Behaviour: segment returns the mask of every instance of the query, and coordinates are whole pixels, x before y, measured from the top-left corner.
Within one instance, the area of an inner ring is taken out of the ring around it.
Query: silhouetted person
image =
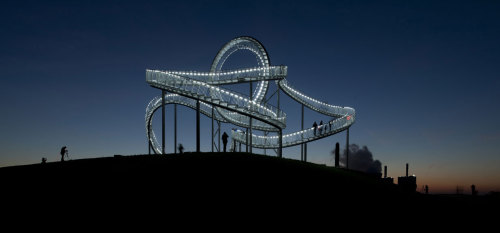
[[[181,155],[183,152],[184,148],[182,144],[179,144],[178,149]]]
[[[64,146],[61,148],[60,155],[61,153],[61,162],[64,162],[64,155],[69,152],[68,151],[66,148],[68,147]]]
[[[478,192],[476,189],[475,185],[471,185],[472,196],[476,196]]]
[[[44,156],[41,161],[41,164],[45,164],[47,160]]]
[[[425,185],[425,194],[428,194],[429,189],[428,185]]]
[[[228,136],[226,132],[224,132],[222,136],[223,145],[224,147],[223,151],[226,152],[226,148],[228,140]]]
[[[314,122],[313,125],[314,131],[314,135],[316,135],[317,126],[318,126],[316,122]]]
[[[323,128],[322,130],[323,125],[323,121],[321,119],[319,126],[319,134],[322,134],[322,132]]]

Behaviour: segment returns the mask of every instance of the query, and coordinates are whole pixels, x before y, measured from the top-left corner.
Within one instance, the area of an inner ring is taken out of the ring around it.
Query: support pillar
[[[174,154],[177,154],[177,104],[174,104]]]
[[[248,143],[249,151],[247,152],[252,153],[252,124],[253,118],[251,117],[249,117],[249,136],[248,134],[249,140],[249,145]],[[253,82],[250,82],[249,84],[250,88],[249,93],[249,98],[252,102],[253,100],[253,92],[252,94],[253,86]],[[251,108],[253,108],[253,105],[251,105]]]
[[[305,143],[304,146],[304,161],[307,162],[307,143]]]
[[[221,140],[221,125],[220,121],[217,121],[218,129],[218,152],[221,152],[221,144],[220,146]]]
[[[267,144],[267,141],[268,131],[264,131],[264,137],[265,135],[264,140],[264,144]],[[264,155],[267,155],[267,149],[266,148],[262,149],[264,150]]]
[[[246,143],[245,148],[246,148],[245,152],[249,152],[249,146],[248,148],[249,138],[249,130],[250,129],[246,128]]]
[[[212,120],[211,121],[211,151],[213,154],[214,150],[214,142],[215,144],[214,139],[214,107],[212,104],[212,109],[211,116]]]
[[[279,129],[279,142],[278,157],[281,158],[282,158],[282,129]]]
[[[280,89],[278,84],[277,95],[277,109],[280,110]]]
[[[166,154],[165,153],[165,99],[166,91],[164,90],[162,90],[162,155]]]
[[[349,165],[349,127],[347,128],[346,137],[346,166],[347,170],[349,168],[348,163]]]
[[[253,118],[250,118],[250,123],[249,138],[249,153],[252,153],[252,122]]]
[[[304,128],[304,106],[305,105],[301,104],[301,129],[303,132]],[[302,141],[301,146],[301,161],[304,161],[304,144]],[[301,138],[303,141],[303,133],[301,133]]]
[[[279,132],[279,140],[278,157],[281,158],[282,158],[282,130],[280,127]],[[278,84],[277,87],[277,103],[278,115],[281,116],[280,113],[280,88]]]
[[[200,102],[201,101],[197,100],[196,105],[196,152],[200,152]]]
[[[340,156],[339,147],[340,147],[338,142],[337,141],[335,148],[335,153],[334,151],[335,157],[335,163],[334,163],[336,168],[340,167],[339,166],[339,160]]]

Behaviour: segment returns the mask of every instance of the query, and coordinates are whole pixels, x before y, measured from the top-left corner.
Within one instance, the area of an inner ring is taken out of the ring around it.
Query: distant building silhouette
[[[394,178],[390,177],[387,177],[387,165],[385,165],[384,168],[384,175],[382,179],[383,182],[385,183],[394,184]]]
[[[339,157],[340,159],[339,150],[339,144],[337,141],[335,148],[335,166],[337,169],[340,165],[339,164]]]
[[[416,176],[408,176],[408,174],[409,166],[407,162],[406,167],[406,176],[404,176],[398,177],[398,186],[403,190],[410,193],[416,192],[417,187],[416,180]]]
[[[476,189],[476,187],[473,183],[473,185],[471,185],[471,194],[472,196],[476,196],[478,192]]]

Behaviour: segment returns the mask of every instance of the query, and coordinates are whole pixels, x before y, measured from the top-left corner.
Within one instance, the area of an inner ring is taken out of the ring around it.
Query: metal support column
[[[177,104],[174,104],[174,154],[177,154]]]
[[[281,158],[282,158],[282,129],[279,129],[279,142],[278,157]]]
[[[251,117],[249,117],[249,136],[249,153],[252,153],[252,124],[253,118]],[[249,95],[250,100],[253,101],[252,99],[253,95],[252,91],[253,89],[253,82],[250,82],[250,86]],[[253,105],[250,106],[253,108]]]
[[[303,132],[304,128],[304,106],[305,105],[301,104],[301,129]],[[301,146],[301,161],[304,161],[304,144],[302,141]],[[301,133],[301,138],[303,141],[303,133]]]
[[[148,140],[148,154],[151,155],[151,143],[149,139]]]
[[[267,137],[269,133],[268,131],[264,131],[264,144],[267,144]],[[267,149],[266,148],[262,149],[264,150],[264,155],[267,155]]]
[[[212,109],[211,116],[212,120],[211,121],[211,151],[213,154],[214,150],[214,142],[215,144],[214,139],[214,107],[212,104]]]
[[[304,146],[304,161],[307,162],[307,143],[305,143]]]
[[[162,90],[162,153],[164,156],[165,152],[165,99],[166,91],[164,90]]]
[[[217,149],[218,147],[218,152],[221,152],[221,145],[220,147],[221,139],[221,125],[220,121],[217,121],[218,129],[218,145]]]
[[[277,94],[277,109],[280,110],[280,89],[278,85]]]
[[[197,100],[196,105],[196,152],[200,152],[200,102],[201,101]]]
[[[349,129],[350,127],[347,128],[346,139],[346,166],[347,170],[349,168],[348,163],[349,165]]]

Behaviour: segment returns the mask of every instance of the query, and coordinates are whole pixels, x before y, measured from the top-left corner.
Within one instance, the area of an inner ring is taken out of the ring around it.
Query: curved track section
[[[327,122],[326,120],[324,125],[319,125],[316,129],[313,127],[303,130],[287,134],[282,134],[282,147],[288,147],[298,145],[316,140],[333,135],[344,130],[345,130],[353,124],[355,120],[355,109],[348,107],[342,107],[328,104],[310,97],[298,91],[289,85],[285,78],[277,83],[283,91],[293,99],[314,111],[335,118]],[[279,147],[278,143],[279,137],[277,136],[263,136],[252,134],[252,147],[267,149],[274,149]],[[246,132],[239,130],[232,130],[232,136],[233,140],[245,144],[246,142]]]
[[[270,66],[268,55],[262,44],[252,37],[238,37],[225,44],[214,59],[210,72],[146,70],[146,82],[153,87],[165,90],[174,93],[165,96],[165,104],[179,104],[196,109],[196,100],[200,101],[200,113],[212,118],[212,112],[215,120],[232,124],[242,127],[271,132],[280,131],[286,127],[286,114],[279,109],[263,102],[269,85],[269,81],[275,80],[280,89],[294,100],[315,111],[332,118],[326,124],[292,133],[282,135],[282,147],[288,147],[312,141],[338,133],[350,127],[355,122],[355,112],[353,108],[331,105],[308,96],[294,88],[286,80],[287,66]],[[222,70],[223,66],[227,59],[238,50],[249,50],[256,56],[258,66],[253,68],[233,70]],[[152,120],[154,112],[163,105],[160,97],[155,97],[148,105],[145,116],[147,137],[156,153],[161,153],[161,147],[158,143],[152,128]],[[261,148],[280,148],[279,136],[264,136],[252,134],[252,147]],[[257,86],[250,97],[221,87],[221,85],[249,82],[257,81]],[[233,141],[245,144],[247,140],[247,134],[240,130],[234,130],[231,134]],[[252,118],[252,125],[248,124]],[[213,106],[216,111],[211,111]]]

